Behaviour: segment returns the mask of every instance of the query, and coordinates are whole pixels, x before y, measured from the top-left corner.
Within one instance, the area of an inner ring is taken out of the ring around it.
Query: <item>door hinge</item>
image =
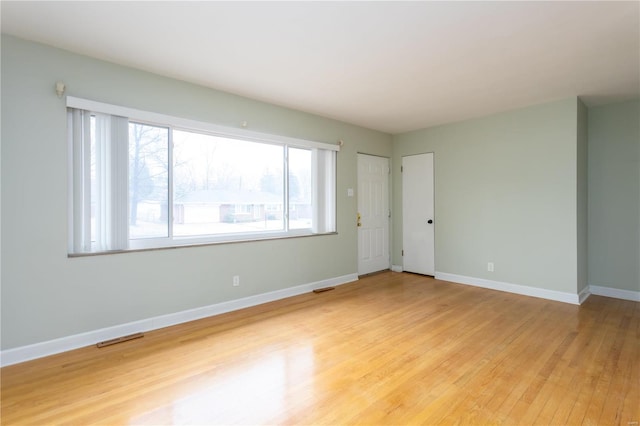
[[[403,166],[401,166],[401,174],[403,171]]]
[[[404,250],[402,250],[402,254],[400,255],[404,256]]]

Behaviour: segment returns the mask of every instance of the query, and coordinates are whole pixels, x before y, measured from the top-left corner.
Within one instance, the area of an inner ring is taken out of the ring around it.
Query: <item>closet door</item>
[[[435,275],[435,252],[434,181],[434,153],[423,154],[406,156],[402,158],[402,179],[403,233],[403,271],[433,276]]]

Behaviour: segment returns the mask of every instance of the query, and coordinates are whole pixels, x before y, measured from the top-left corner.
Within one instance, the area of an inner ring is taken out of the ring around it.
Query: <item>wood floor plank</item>
[[[640,415],[640,303],[592,296],[581,307],[566,304],[449,283],[413,274],[384,272],[321,294],[307,294],[147,333],[143,338],[99,349],[89,347],[1,369],[1,421],[3,425],[80,424],[112,425],[127,424],[461,424],[465,425],[586,424],[634,426]]]
[[[603,305],[596,299],[591,299],[585,305],[581,306],[578,315],[578,323],[574,328],[578,332],[573,347],[567,352],[565,360],[569,362],[567,366],[562,372],[564,377],[559,384],[558,393],[551,403],[556,406],[552,419],[548,424],[568,424],[568,419],[574,407],[578,393],[584,388],[590,369],[596,362],[596,354],[607,332],[607,328],[601,326],[609,310],[597,305]]]

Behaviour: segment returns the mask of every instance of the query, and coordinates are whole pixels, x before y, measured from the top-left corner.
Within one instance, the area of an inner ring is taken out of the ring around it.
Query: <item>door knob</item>
[[[434,221],[430,219],[426,222],[429,224],[432,224],[433,222]]]

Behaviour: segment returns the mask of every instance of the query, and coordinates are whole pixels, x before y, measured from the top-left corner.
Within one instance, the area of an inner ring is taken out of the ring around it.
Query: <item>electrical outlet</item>
[[[233,286],[239,286],[240,284],[240,279],[238,275],[234,276],[233,277]]]
[[[492,262],[488,262],[487,267],[487,271],[492,272],[494,272],[494,263]]]

